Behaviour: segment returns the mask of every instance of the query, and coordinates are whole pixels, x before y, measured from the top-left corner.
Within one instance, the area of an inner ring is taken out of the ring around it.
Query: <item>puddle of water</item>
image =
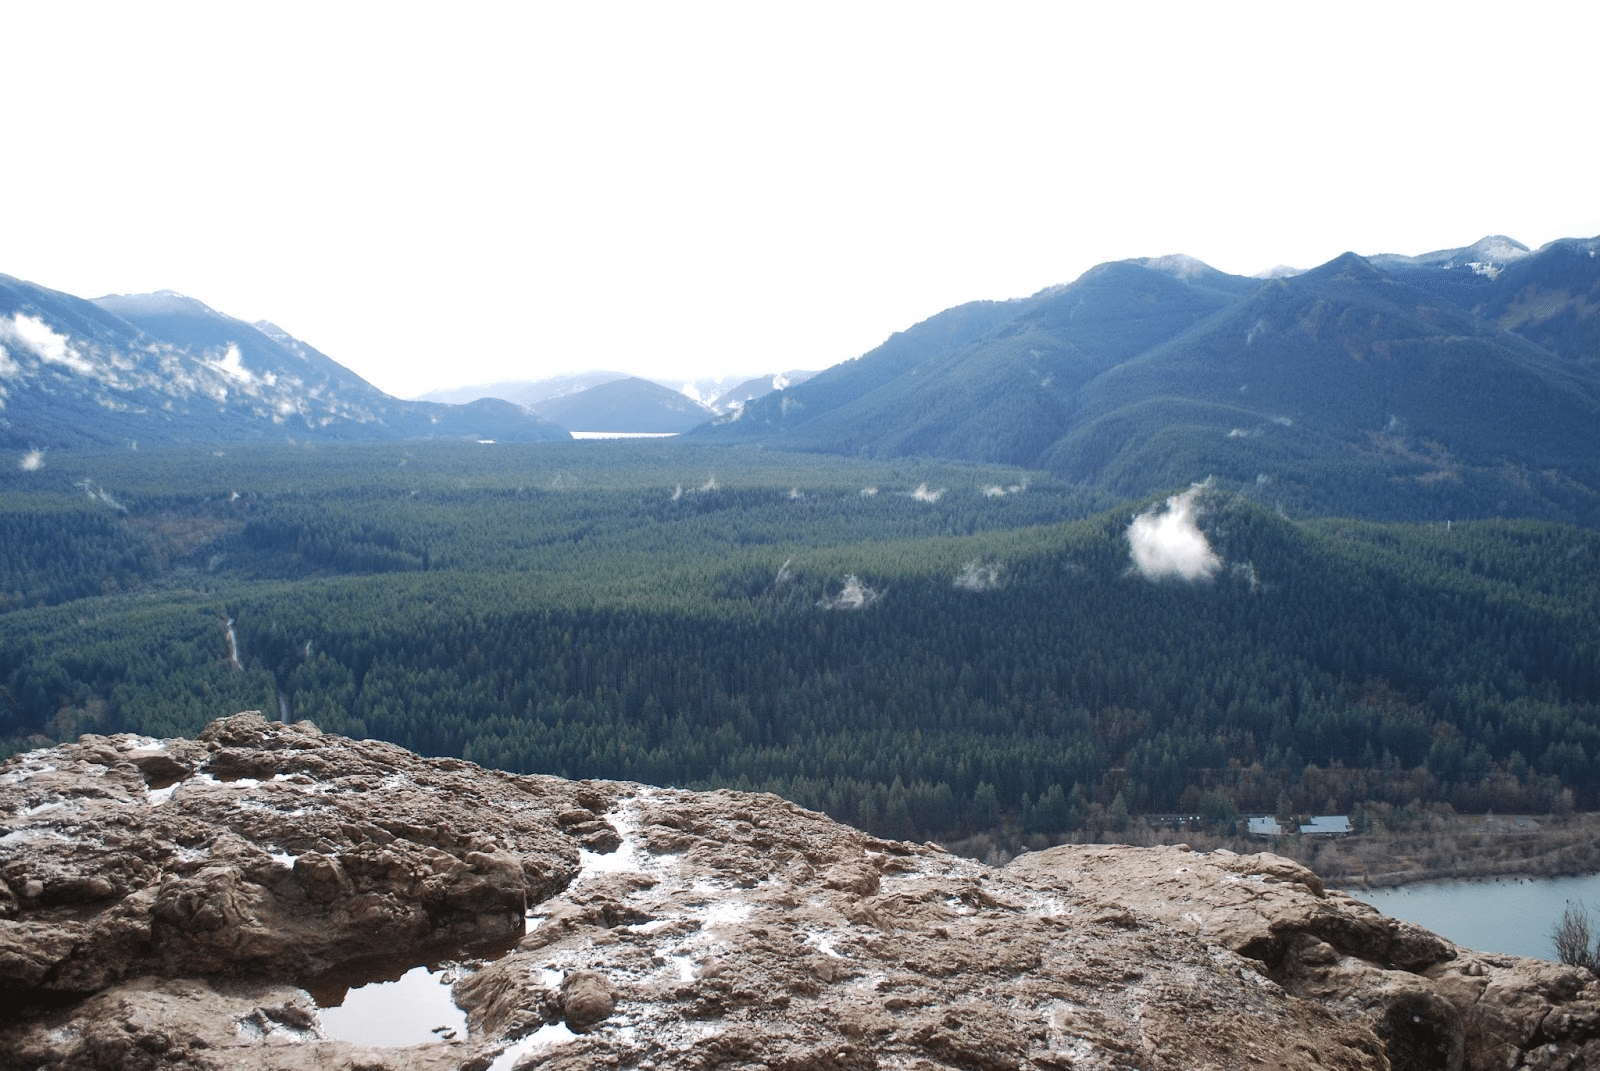
[[[448,968],[433,973],[424,965],[408,971],[397,980],[374,982],[346,991],[341,1005],[321,1007],[320,1017],[325,1037],[378,1046],[414,1045],[455,1037],[466,1037],[466,1014],[453,1004],[450,987],[458,975]]]
[[[324,1037],[376,1046],[412,1045],[467,1036],[466,1014],[454,1004],[451,993],[453,983],[508,953],[522,935],[518,932],[491,943],[469,946],[434,946],[431,954],[363,958],[349,962],[304,984],[318,1007]]]

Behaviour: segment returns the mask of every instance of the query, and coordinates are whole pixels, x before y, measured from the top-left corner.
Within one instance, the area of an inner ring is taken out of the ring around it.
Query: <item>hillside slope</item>
[[[685,431],[712,418],[716,414],[711,408],[667,387],[638,377],[629,377],[536,403],[531,410],[564,427],[582,431],[649,433],[675,433]]]
[[[0,448],[42,449],[166,442],[224,442],[251,439],[348,439],[365,440],[439,438],[544,441],[568,437],[563,429],[510,404],[490,401],[459,407],[391,398],[325,355],[271,324],[249,325],[175,293],[105,297],[94,303],[6,276],[0,278]]]
[[[1590,242],[1555,243],[1533,254],[1507,239],[1487,239],[1471,247],[1412,258],[1343,256],[1310,272],[1263,282],[1224,275],[1186,257],[1102,264],[1071,284],[1017,302],[973,304],[946,311],[866,354],[692,433],[696,438],[880,457],[920,455],[1029,465],[1117,495],[1136,496],[1209,478],[1299,511],[1400,518],[1531,515],[1594,523],[1600,520],[1600,315],[1600,267]]]

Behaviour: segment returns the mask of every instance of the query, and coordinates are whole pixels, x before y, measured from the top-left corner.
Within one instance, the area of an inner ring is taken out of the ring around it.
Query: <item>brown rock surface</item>
[[[1578,1067],[1600,1042],[1600,996],[1593,979],[1551,964],[1467,953],[1321,887],[1307,871],[1276,857],[1119,848],[1052,849],[998,870],[924,846],[880,841],[772,796],[514,776],[243,715],[216,722],[196,741],[90,737],[0,764],[0,999],[0,1065],[9,1068],[462,1068],[932,1069]],[[374,1048],[331,1039],[304,988],[321,971],[382,951],[423,962],[441,947],[498,937],[516,944],[498,960],[460,967],[453,997],[468,1019],[467,1035],[409,1047]]]
[[[1296,862],[1269,854],[1242,856],[1222,850],[1200,855],[1183,847],[1071,846],[1020,856],[1006,871],[1031,881],[1114,900],[1143,916],[1193,934],[1254,960],[1265,974],[1295,996],[1314,999],[1343,1016],[1368,1023],[1385,1044],[1386,1055],[1395,1068],[1494,1069],[1525,1067],[1600,1068],[1600,988],[1592,974],[1547,961],[1462,950],[1427,930],[1385,916],[1353,897],[1325,889],[1316,875]]]

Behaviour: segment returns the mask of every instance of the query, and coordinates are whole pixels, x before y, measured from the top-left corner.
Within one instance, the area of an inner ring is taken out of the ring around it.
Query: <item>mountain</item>
[[[1380,254],[1366,258],[1376,267],[1408,285],[1444,298],[1453,304],[1470,308],[1486,298],[1500,274],[1508,266],[1530,255],[1526,246],[1506,236],[1495,235],[1486,237],[1467,247],[1435,251],[1415,256]]]
[[[817,375],[815,371],[792,370],[787,372],[764,375],[748,379],[725,391],[709,404],[718,414],[726,414],[757,398],[803,383]]]
[[[625,372],[598,370],[561,375],[532,381],[517,380],[435,390],[420,396],[419,400],[453,403],[463,403],[482,398],[499,398],[530,408],[596,387],[632,378]],[[730,377],[704,379],[686,382],[676,387],[660,380],[649,381],[680,394],[707,407],[714,414],[724,414],[754,398],[809,379],[817,373],[809,371],[789,371],[750,378]]]
[[[1040,460],[1054,472],[1114,489],[1145,488],[1147,474],[1187,471],[1191,480],[1213,475],[1242,486],[1265,479],[1273,490],[1369,514],[1409,509],[1423,500],[1442,497],[1458,511],[1540,513],[1565,499],[1563,486],[1543,475],[1553,470],[1600,489],[1600,454],[1593,432],[1600,405],[1600,381],[1574,374],[1541,348],[1414,290],[1352,253],[1310,272],[1270,283],[1206,323],[1099,376],[1079,393],[1083,418]],[[1364,489],[1347,502],[1311,484],[1353,480]]]
[[[1018,301],[973,303],[945,311],[858,358],[777,395],[760,398],[692,435],[710,441],[749,441],[808,450],[875,456],[920,455],[1026,465],[1120,495],[1141,496],[1206,478],[1300,510],[1394,517],[1437,517],[1533,514],[1600,524],[1600,315],[1600,264],[1595,241],[1556,242],[1534,253],[1503,237],[1413,258],[1347,254],[1311,271],[1264,280],[1228,276],[1184,256],[1124,261],[1094,267],[1075,282]]]
[[[587,431],[650,433],[677,433],[685,431],[714,417],[715,411],[683,394],[648,380],[631,377],[622,380],[606,383],[572,394],[542,401],[531,408],[534,412],[564,427]]]
[[[754,401],[701,434],[711,438],[766,440],[795,448],[878,455],[921,454],[1034,465],[1073,416],[1076,391],[1091,378],[1218,311],[1255,285],[1252,281],[1224,275],[1187,258],[1101,264],[1070,285],[1052,288],[1026,299],[1004,302],[975,302],[946,311],[896,335],[870,354],[824,371],[802,385]]]
[[[1565,359],[1585,362],[1592,368],[1600,364],[1600,238],[1558,240],[1507,266],[1494,280],[1495,286],[1475,312],[1503,329],[1517,333]]]
[[[627,373],[614,371],[596,370],[562,375],[535,380],[516,380],[434,390],[420,396],[418,400],[457,404],[461,404],[484,398],[498,398],[527,408],[550,399],[564,397],[603,384],[629,378]]]
[[[750,381],[752,377],[747,371],[731,375],[707,375],[692,379],[682,379],[664,378],[655,380],[721,413],[724,409],[718,404],[721,398]]]
[[[566,431],[509,403],[485,400],[465,406],[403,401],[390,397],[317,350],[269,323],[247,324],[174,292],[108,296],[93,302],[0,275],[0,446],[29,449],[173,441],[226,441],[255,438],[348,439],[492,439],[534,441],[567,438]]]

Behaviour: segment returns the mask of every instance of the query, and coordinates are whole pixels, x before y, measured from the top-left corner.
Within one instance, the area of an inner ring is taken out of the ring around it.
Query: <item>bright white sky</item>
[[[0,245],[0,271],[83,297],[174,288],[244,320],[270,319],[393,394],[601,367],[665,378],[823,367],[869,350],[895,331],[964,300],[1025,296],[1109,259],[1185,252],[1232,273],[1318,264],[1345,251],[1419,253],[1503,233],[1529,244],[1600,233],[1593,45],[1600,40],[1600,4],[1120,3],[622,3],[278,3],[7,4],[4,21],[0,187],[9,210]]]

